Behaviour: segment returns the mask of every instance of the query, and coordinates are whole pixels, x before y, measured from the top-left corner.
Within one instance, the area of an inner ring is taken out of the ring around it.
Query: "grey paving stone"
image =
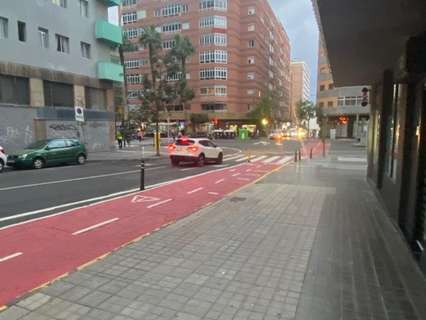
[[[0,320],[15,320],[22,319],[22,317],[26,315],[29,311],[21,307],[15,306],[13,306],[0,313]]]

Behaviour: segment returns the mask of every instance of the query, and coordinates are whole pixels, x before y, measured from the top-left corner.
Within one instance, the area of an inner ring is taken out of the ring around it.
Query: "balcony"
[[[351,115],[366,115],[370,114],[371,106],[369,105],[365,107],[363,107],[360,105],[356,105],[352,106],[343,106],[329,107],[325,107],[323,108],[323,112],[325,116],[332,116]]]
[[[121,5],[122,1],[120,0],[99,0],[108,6],[110,7],[119,6]]]
[[[99,79],[103,80],[107,80],[119,82],[123,82],[124,80],[124,70],[122,65],[110,62],[98,62],[97,67],[97,75]]]
[[[122,44],[122,30],[120,27],[110,23],[104,20],[97,20],[95,28],[96,38],[100,40],[104,41],[113,46],[117,46]]]

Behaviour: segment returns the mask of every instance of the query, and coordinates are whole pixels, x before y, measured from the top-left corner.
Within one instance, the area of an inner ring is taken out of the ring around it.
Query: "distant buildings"
[[[324,126],[327,136],[334,136],[337,138],[366,138],[366,133],[368,126],[368,122],[370,111],[370,105],[363,107],[361,106],[362,98],[362,89],[366,86],[335,87],[329,61],[326,50],[323,44],[322,36],[320,33],[320,39],[318,61],[317,103],[317,104],[323,111],[323,113],[327,120]]]
[[[195,97],[190,106],[190,110],[184,111],[182,105],[172,106],[168,116],[171,121],[186,121],[191,113],[207,113],[210,119],[217,119],[220,127],[247,123],[247,113],[253,110],[262,95],[268,90],[275,91],[280,97],[280,106],[276,116],[281,120],[289,119],[290,115],[290,49],[289,40],[283,27],[274,14],[267,0],[179,0],[172,2],[149,0],[140,1],[132,0],[125,0],[121,9],[121,19],[125,33],[132,42],[137,43],[143,27],[153,24],[162,35],[164,51],[173,47],[173,37],[177,32],[189,37],[197,52],[189,60],[187,77],[190,86],[195,92]],[[142,83],[142,75],[147,72],[147,50],[139,46],[139,51],[127,53],[126,59],[129,105],[141,105],[138,98]]]
[[[120,27],[108,23],[108,7],[121,4],[118,0],[77,1],[53,0],[35,1],[15,0],[2,2],[0,13],[0,142],[7,150],[21,148],[33,140],[55,137],[76,137],[81,139],[90,150],[109,149],[114,141],[114,96],[112,88],[114,81],[123,81],[123,66],[111,61],[111,53],[122,41],[122,32]],[[82,106],[86,108],[86,123],[81,126],[76,123],[74,117],[74,106]]]
[[[291,82],[291,100],[290,117],[293,122],[296,120],[296,112],[298,103],[309,100],[311,87],[310,84],[310,72],[308,67],[306,63],[302,61],[293,61],[290,66]]]

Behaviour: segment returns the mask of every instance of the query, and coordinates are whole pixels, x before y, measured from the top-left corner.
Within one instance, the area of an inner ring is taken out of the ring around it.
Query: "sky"
[[[291,47],[291,60],[303,61],[307,63],[309,67],[311,76],[311,96],[310,100],[315,101],[316,97],[317,67],[318,43],[318,28],[311,0],[269,0],[274,11],[278,16],[283,24],[286,31],[290,39]],[[110,10],[110,19],[118,23],[117,10]]]
[[[309,67],[311,76],[311,96],[310,100],[315,101],[316,97],[318,43],[318,28],[311,0],[269,0],[270,3],[274,11],[278,16],[283,24],[286,31],[290,39],[291,49],[291,60],[303,61],[307,63]]]

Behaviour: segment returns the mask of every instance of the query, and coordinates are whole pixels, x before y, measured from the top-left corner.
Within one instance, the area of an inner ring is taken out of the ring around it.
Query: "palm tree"
[[[192,44],[190,39],[186,36],[184,37],[177,33],[174,38],[174,47],[170,50],[169,55],[175,58],[180,66],[180,71],[182,75],[181,79],[177,84],[177,95],[180,101],[179,101],[183,106],[186,121],[187,116],[186,111],[188,109],[186,103],[194,98],[194,93],[192,89],[188,88],[187,84],[186,73],[186,68],[187,58],[195,53],[195,49]]]
[[[154,93],[158,92],[160,84],[158,80],[161,80],[161,75],[157,68],[160,61],[159,51],[162,47],[161,35],[156,30],[154,26],[150,26],[143,28],[142,34],[140,38],[140,42],[144,47],[148,49],[149,60],[151,81],[148,86],[148,79],[145,79],[144,82],[154,94],[153,95],[154,111],[156,139],[156,155],[160,157],[159,120],[159,115],[162,105],[161,99],[161,95],[157,95]]]
[[[124,87],[124,92],[123,99],[125,103],[126,109],[127,109],[128,100],[127,98],[128,86],[126,73],[125,56],[124,58],[125,52],[131,52],[137,50],[137,46],[131,42],[129,40],[126,34],[124,32],[123,37],[123,41],[121,45],[120,45],[118,49],[119,53],[120,62],[123,67]]]

